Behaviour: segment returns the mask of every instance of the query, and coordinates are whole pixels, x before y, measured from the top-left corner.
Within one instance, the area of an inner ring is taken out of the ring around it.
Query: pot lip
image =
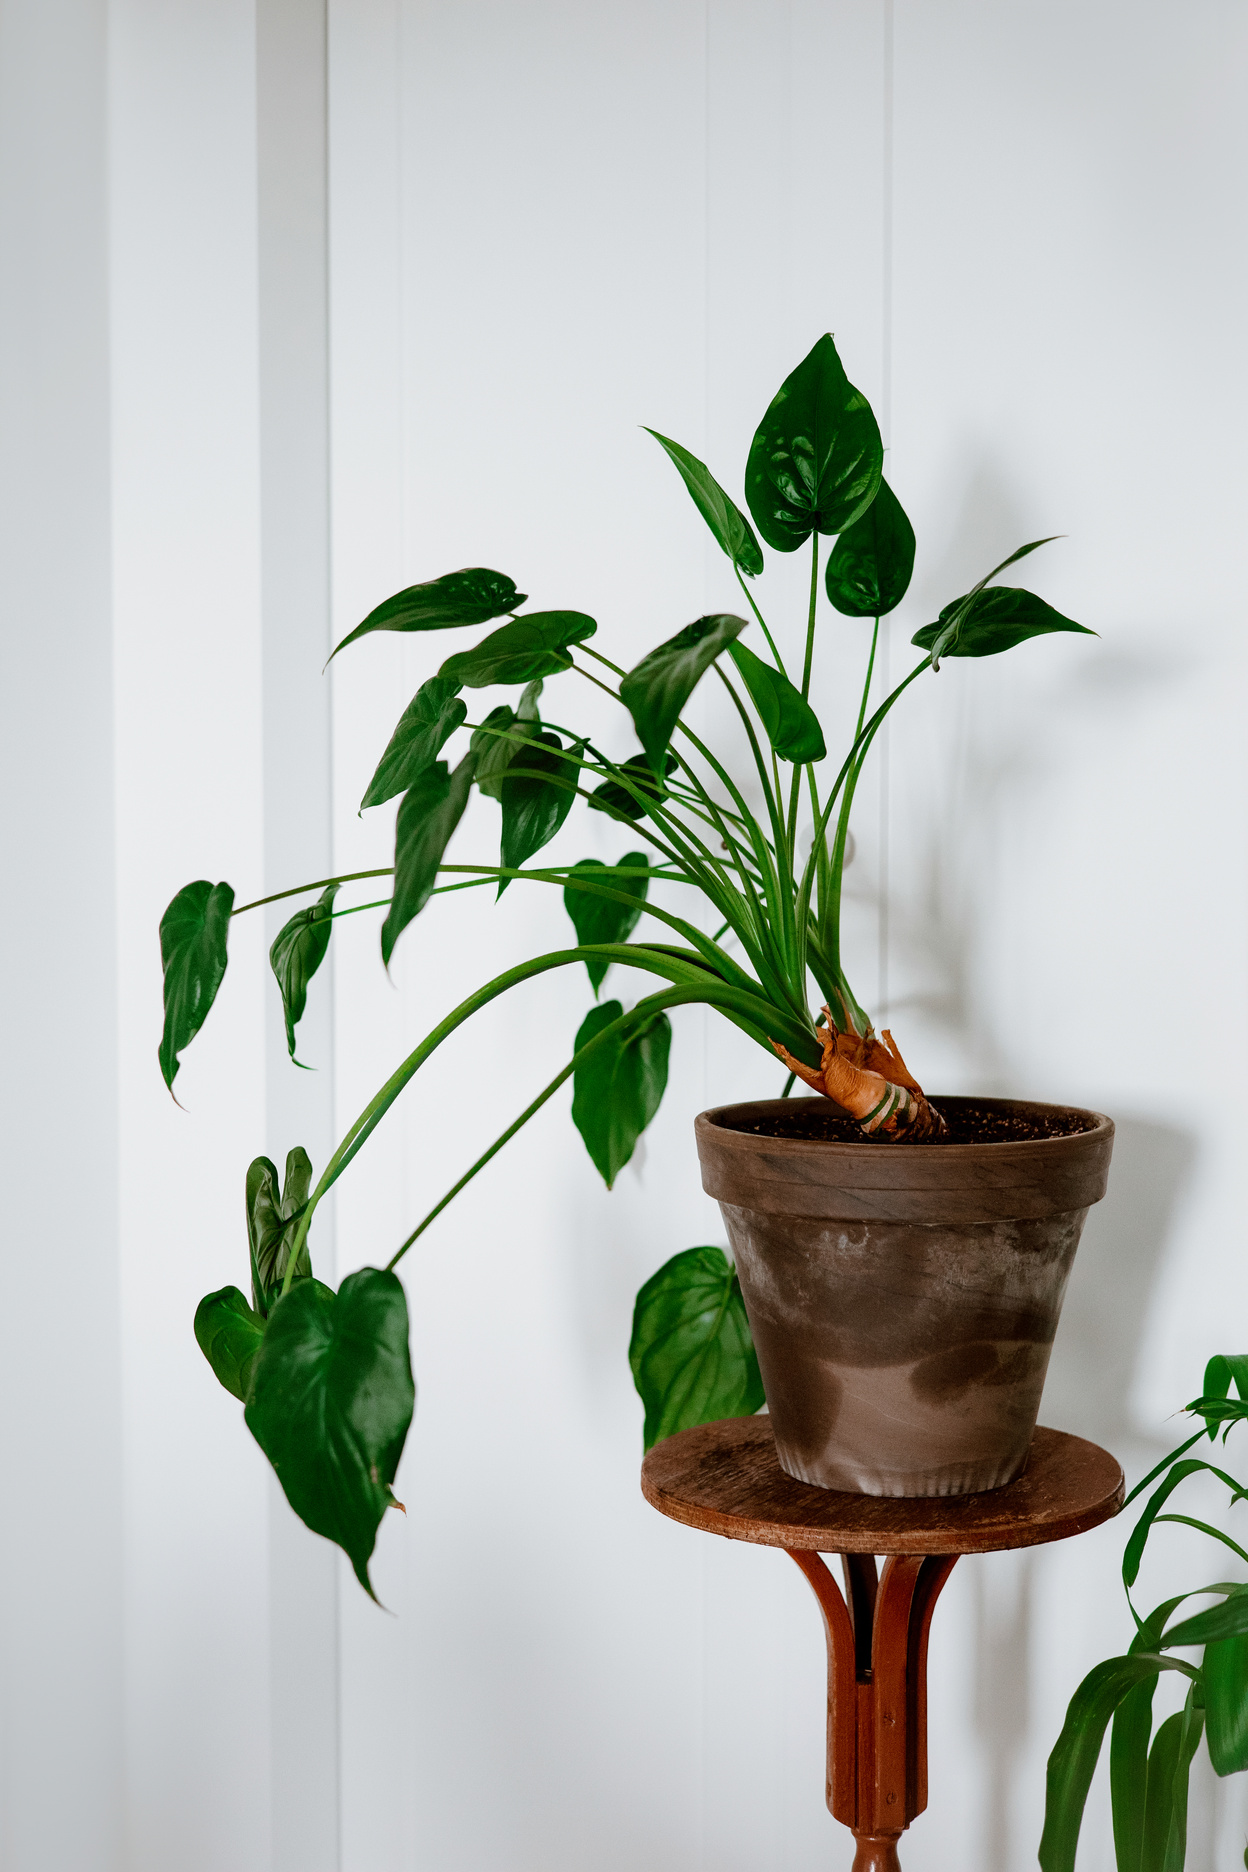
[[[1095,1122],[1080,1131],[1033,1139],[1003,1139],[961,1143],[909,1144],[899,1147],[906,1159],[920,1162],[953,1161],[971,1154],[1012,1152],[1043,1153],[1059,1149],[1085,1149],[1114,1137],[1115,1125],[1109,1116],[1093,1109],[1045,1101],[991,1096],[929,1094],[937,1104],[953,1106],[972,1104],[1000,1110],[1022,1108],[1043,1113],[1068,1112]],[[725,1114],[745,1112],[760,1114],[833,1104],[818,1095],[807,1098],[740,1101],[704,1110],[695,1117],[695,1133],[713,1132],[717,1143],[730,1139],[738,1141],[727,1148],[758,1149],[792,1154],[803,1152],[835,1153],[843,1159],[848,1152],[879,1157],[880,1143],[808,1138],[784,1138],[741,1130],[724,1122]]]

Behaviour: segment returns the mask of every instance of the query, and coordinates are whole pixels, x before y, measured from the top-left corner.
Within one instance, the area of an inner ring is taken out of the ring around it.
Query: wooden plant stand
[[[1036,1429],[1026,1472],[1014,1483],[982,1494],[917,1499],[885,1498],[824,1490],[790,1479],[776,1459],[769,1418],[756,1416],[716,1422],[683,1432],[653,1447],[642,1465],[642,1491],[651,1505],[674,1520],[724,1537],[782,1548],[801,1567],[819,1602],[826,1634],[828,1663],[827,1798],[831,1813],[855,1835],[854,1872],[899,1872],[899,1836],[927,1805],[926,1668],[929,1631],[935,1603],[959,1555],[1026,1547],[1068,1538],[1113,1517],[1123,1501],[1123,1473],[1111,1454],[1083,1439],[1045,1428]],[[845,1595],[821,1557],[825,1552],[841,1555]]]

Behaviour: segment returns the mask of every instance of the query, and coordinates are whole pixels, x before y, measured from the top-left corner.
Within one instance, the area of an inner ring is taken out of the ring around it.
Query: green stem
[[[734,560],[734,571],[743,592],[765,637],[780,673],[788,679],[784,663],[764,618],[750,590],[746,584],[738,563]]]
[[[855,734],[855,742],[862,732],[872,679],[881,619],[877,616],[874,621],[874,626],[866,675]]]
[[[237,916],[249,910],[294,896],[326,888],[331,885],[394,874],[394,867],[390,866],[325,878],[273,894],[234,908],[231,912],[231,917]]]
[[[812,535],[812,567],[802,688],[801,692],[803,700],[808,700],[812,670],[818,584],[819,552],[819,535],[816,530]]]

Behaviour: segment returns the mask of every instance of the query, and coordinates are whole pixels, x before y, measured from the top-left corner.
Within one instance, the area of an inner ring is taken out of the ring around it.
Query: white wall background
[[[722,1234],[698,1187],[688,1124],[703,1104],[772,1088],[769,1071],[701,1015],[679,1017],[668,1099],[636,1165],[607,1196],[557,1100],[408,1257],[419,1407],[375,1570],[387,1617],[293,1520],[189,1334],[198,1297],[245,1272],[241,1180],[250,1157],[305,1141],[315,1156],[456,996],[566,926],[557,898],[536,890],[442,900],[405,938],[387,984],[371,912],[341,921],[306,1024],[317,1080],[286,1067],[258,918],[236,924],[228,984],[169,1101],[157,1076],[159,911],[190,876],[229,877],[242,901],[308,876],[388,862],[390,814],[353,811],[382,744],[443,645],[373,639],[318,677],[326,646],[392,588],[469,562],[501,566],[539,603],[588,609],[621,662],[735,591],[643,421],[680,438],[736,489],[750,434],[782,376],[826,328],[880,414],[921,557],[888,654],[900,671],[912,630],[1025,537],[1061,531],[1027,582],[1102,634],[945,669],[901,710],[860,812],[854,907],[855,980],[932,1083],[1094,1103],[1121,1123],[1111,1196],[1088,1225],[1046,1395],[1046,1420],[1100,1438],[1138,1474],[1178,1435],[1166,1418],[1243,1329],[1244,788],[1245,14],[1239,2],[671,0],[611,6],[490,0],[256,0],[7,0],[0,8],[0,378],[4,399],[6,875],[38,905],[6,918],[11,1335],[0,1367],[10,1516],[0,1593],[0,1863],[16,1872],[625,1872],[808,1872],[850,1857],[822,1802],[823,1659],[808,1589],[780,1555],[696,1537],[649,1512],[636,1490],[641,1415],[624,1359],[634,1290],[673,1251]],[[904,1846],[910,1872],[1009,1872],[1035,1862],[1046,1756],[1081,1671],[1129,1634],[1115,1585],[1120,1529],[1045,1552],[963,1563],[940,1605],[933,1645],[932,1804]],[[546,977],[430,1067],[343,1182],[317,1269],[376,1263],[563,1059],[589,989]],[[1207,1780],[1193,1803],[1192,1872],[1238,1864],[1248,1823],[1244,1789]],[[820,704],[838,723],[863,650],[854,626],[829,620]],[[620,837],[577,818],[557,851],[618,856]],[[496,815],[478,801],[454,854],[492,856]],[[567,676],[547,689],[549,711],[607,723]],[[1081,1864],[1112,1864],[1104,1799],[1096,1797]],[[779,565],[763,589],[795,617],[804,566]],[[1154,1562],[1155,1597],[1190,1567],[1179,1539]]]

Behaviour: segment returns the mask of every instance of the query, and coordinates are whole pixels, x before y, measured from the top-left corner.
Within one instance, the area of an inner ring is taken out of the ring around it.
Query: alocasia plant
[[[195,1332],[222,1384],[245,1401],[247,1420],[303,1519],[346,1549],[363,1583],[413,1405],[403,1295],[392,1269],[452,1198],[571,1077],[573,1118],[608,1188],[630,1158],[665,1093],[673,1007],[709,1005],[791,1073],[838,1103],[883,1144],[940,1134],[943,1124],[886,1030],[878,1037],[849,983],[841,947],[841,885],[855,791],[876,734],[903,693],[944,659],[990,656],[1040,634],[1084,630],[1030,592],[992,582],[1045,540],[1024,544],[914,637],[920,660],[868,715],[881,621],[905,597],[914,564],[915,533],[884,475],[881,437],[867,399],[849,382],[831,337],[825,334],[781,386],[756,431],[744,469],[747,516],[695,455],[654,431],[736,574],[746,614],[708,614],[684,625],[626,670],[596,647],[597,621],[576,609],[528,613],[512,579],[483,567],[457,571],[409,588],[378,605],[332,654],[380,630],[418,632],[496,626],[440,662],[404,711],[360,804],[363,811],[398,796],[394,866],[312,881],[276,895],[308,898],[271,946],[292,1059],[309,981],[326,955],[334,919],[374,905],[338,905],[344,887],[382,875],[393,878],[381,932],[382,962],[439,891],[526,882],[562,891],[577,941],[510,967],[449,1012],[383,1085],[340,1142],[310,1193],[300,1167],[277,1199],[275,1170],[261,1158],[248,1174],[253,1304],[232,1286],[201,1303]],[[563,1067],[394,1250],[385,1270],[362,1269],[334,1295],[312,1275],[308,1235],[317,1206],[418,1071],[450,1035],[507,990],[544,972],[585,965],[596,996]],[[763,1402],[735,1272],[717,1248],[679,1253],[641,1290],[634,1325],[631,1362],[646,1409],[646,1440]],[[171,1091],[182,1052],[201,1026],[226,971],[229,919],[275,898],[235,907],[230,886],[198,881],[178,892],[161,923],[166,1015],[159,1062]],[[820,779],[826,736],[810,701],[813,658],[821,631],[820,572],[832,608],[849,619],[870,620],[856,730],[834,778]],[[765,569],[759,537],[777,553],[810,547],[810,581],[801,672],[787,668],[750,585]],[[745,731],[760,808],[682,713],[699,682],[713,670]],[[545,685],[571,672],[619,703],[640,750],[616,758],[566,719],[575,697],[564,693],[556,718],[541,713]],[[624,827],[633,846],[614,863],[532,864],[579,803]],[[447,849],[476,792],[502,808],[498,862],[447,861]],[[630,1007],[596,997],[613,962],[653,976],[659,985]],[[654,880],[691,889],[716,931],[650,897]],[[471,691],[514,687],[515,701],[474,709]],[[797,856],[807,814],[813,825],[808,858]],[[821,538],[837,540],[821,563]]]

